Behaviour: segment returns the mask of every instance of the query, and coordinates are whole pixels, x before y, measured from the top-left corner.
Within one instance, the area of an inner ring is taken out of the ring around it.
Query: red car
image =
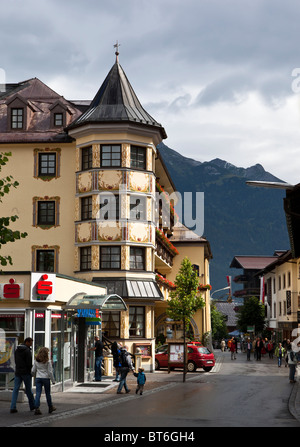
[[[215,359],[214,354],[209,351],[206,347],[204,347],[199,343],[195,344],[188,344],[187,349],[188,362],[187,366],[187,370],[190,372],[196,371],[197,368],[203,368],[207,373],[214,367],[215,363]],[[165,344],[156,349],[155,360],[155,369],[157,370],[162,367],[168,367],[168,346],[169,345]],[[173,368],[178,367],[183,369],[183,363],[176,363],[169,365]]]

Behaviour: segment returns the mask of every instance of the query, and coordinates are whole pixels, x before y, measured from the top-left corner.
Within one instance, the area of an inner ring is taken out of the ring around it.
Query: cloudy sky
[[[162,0],[26,0],[0,0],[0,77],[10,83],[37,77],[67,99],[92,99],[115,61],[113,44],[120,42],[120,62],[142,104],[150,114],[165,127],[168,137],[165,144],[182,154],[200,161],[208,161],[218,157],[237,166],[246,167],[259,163],[268,171],[285,181],[295,184],[300,182],[300,6],[299,0]]]

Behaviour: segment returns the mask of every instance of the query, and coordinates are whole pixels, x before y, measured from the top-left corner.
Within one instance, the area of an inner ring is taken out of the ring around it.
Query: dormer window
[[[55,113],[54,116],[54,126],[59,126],[59,127],[63,126],[63,113]]]
[[[24,123],[24,109],[22,108],[12,108],[11,111],[11,128],[14,129],[23,129]]]
[[[7,131],[19,131],[26,130],[27,128],[28,121],[30,121],[31,115],[34,111],[34,109],[28,103],[25,99],[18,95],[15,95],[6,102],[8,108],[7,113]]]
[[[62,101],[58,100],[49,108],[51,116],[51,126],[54,127],[64,127],[68,124],[69,118],[72,114],[69,108]]]

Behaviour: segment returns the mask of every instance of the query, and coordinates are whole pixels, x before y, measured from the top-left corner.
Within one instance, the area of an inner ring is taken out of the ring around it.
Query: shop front
[[[63,308],[72,298],[92,294],[99,296],[106,296],[106,288],[98,285],[62,275],[56,274],[28,273],[13,272],[8,275],[2,273],[0,282],[0,388],[12,388],[14,375],[14,352],[18,344],[22,343],[27,336],[33,338],[32,351],[34,356],[41,346],[45,346],[49,348],[54,371],[57,389],[63,390],[65,386],[71,385],[77,380],[79,371],[78,366],[78,323],[74,318],[74,311]],[[93,337],[96,326],[92,324],[86,325],[89,338]]]

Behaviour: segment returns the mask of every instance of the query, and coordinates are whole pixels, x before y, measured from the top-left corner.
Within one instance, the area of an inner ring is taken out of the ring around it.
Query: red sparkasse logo
[[[46,281],[48,280],[48,276],[49,275],[46,274],[42,275],[41,280],[37,282],[36,287],[36,291],[38,295],[48,295],[52,294],[52,285],[53,285],[52,281]]]

